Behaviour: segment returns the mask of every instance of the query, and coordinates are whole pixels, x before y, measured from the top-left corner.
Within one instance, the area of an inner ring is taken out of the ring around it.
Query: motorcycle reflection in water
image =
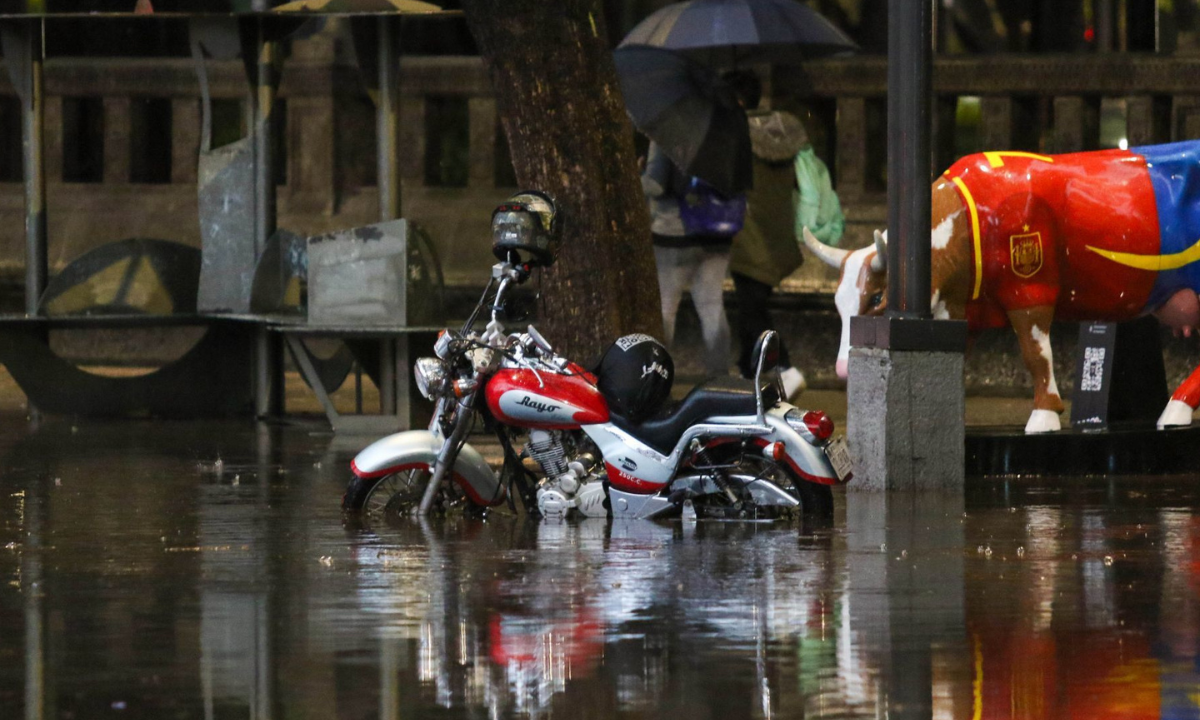
[[[559,236],[553,202],[542,193],[524,192],[500,205],[493,215],[493,250],[499,261],[479,303],[460,331],[442,330],[434,348],[435,357],[418,358],[413,371],[420,393],[437,404],[428,430],[407,431],[383,438],[360,452],[351,464],[354,475],[343,496],[343,509],[372,518],[444,511],[456,506],[478,515],[519,498],[528,514],[562,518],[572,516],[642,519],[676,516],[689,503],[702,518],[769,519],[793,514],[829,518],[833,510],[831,486],[850,480],[851,464],[844,438],[833,438],[833,422],[822,412],[801,410],[781,400],[778,381],[763,383],[775,370],[779,343],[773,331],[764,332],[754,351],[755,380],[724,378],[703,382],[677,404],[668,403],[674,368],[666,349],[648,335],[627,335],[616,340],[592,372],[558,354],[532,325],[523,333],[508,334],[500,318],[511,289],[527,281],[535,268],[553,264]],[[499,477],[466,439],[477,418],[498,438],[506,459]],[[490,320],[481,334],[473,327],[480,314],[490,308]]]
[[[188,434],[171,424],[49,425],[22,437],[23,417],[0,432],[4,490],[0,499],[0,717],[424,718],[501,717],[894,717],[1063,719],[1197,717],[1200,708],[1200,491],[1193,477],[985,483],[966,499],[848,493],[844,528],[798,533],[793,525],[736,522],[529,522],[513,517],[417,519],[368,532],[346,532],[327,496],[340,484],[341,449],[321,446],[304,427],[226,423],[189,426]],[[223,472],[196,467],[196,442],[221,451]]]
[[[542,523],[534,529],[519,520],[483,525],[469,521],[403,524],[380,537],[388,550],[372,542],[359,546],[361,608],[374,615],[398,613],[402,619],[388,627],[381,664],[381,703],[403,700],[410,709],[416,704],[487,712],[489,717],[548,716],[555,709],[592,707],[598,716],[662,707],[663,696],[677,697],[682,707],[714,717],[763,716],[844,701],[851,686],[864,703],[876,700],[875,681],[852,650],[836,653],[841,615],[829,556],[830,535],[798,542],[794,532],[730,523]],[[479,541],[522,561],[505,565],[497,575],[472,549]],[[725,572],[727,542],[745,548],[745,562],[737,573]],[[428,547],[428,562],[411,566],[408,548]],[[678,617],[659,618],[666,607],[681,611]],[[710,665],[718,661],[726,670],[714,676]],[[772,578],[770,582],[744,583],[747,577]],[[425,598],[422,607],[413,607],[413,596]],[[398,711],[381,705],[380,716]],[[848,682],[837,679],[848,672],[855,677]],[[747,688],[756,696],[747,708]],[[645,562],[657,554],[667,562]]]
[[[403,524],[378,536],[358,535],[360,606],[398,639],[383,660],[381,697],[397,699],[416,718],[447,710],[492,717],[613,716],[622,712],[705,717],[806,717],[1153,718],[1196,717],[1199,712],[1200,524],[1191,508],[1124,512],[1118,519],[1090,510],[1032,507],[1011,512],[1004,507],[951,514],[964,525],[929,538],[929,523],[943,513],[894,514],[895,527],[852,531],[798,535],[785,528],[743,523],[551,523],[443,521]],[[398,658],[420,658],[397,675]]]

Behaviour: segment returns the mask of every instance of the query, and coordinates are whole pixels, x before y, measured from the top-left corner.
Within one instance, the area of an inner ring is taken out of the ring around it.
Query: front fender
[[[782,442],[786,448],[788,464],[804,479],[818,484],[831,485],[838,484],[837,476],[821,448],[811,445],[785,421],[785,414],[795,407],[787,403],[782,403],[767,412],[765,416],[766,421],[775,431],[770,437],[774,441]]]
[[[411,430],[384,437],[365,448],[351,461],[351,471],[362,479],[380,478],[403,469],[424,465],[432,469],[443,442],[427,430]],[[478,505],[491,506],[500,504],[505,498],[505,491],[498,478],[481,454],[469,444],[463,444],[451,472],[453,477],[470,499]]]

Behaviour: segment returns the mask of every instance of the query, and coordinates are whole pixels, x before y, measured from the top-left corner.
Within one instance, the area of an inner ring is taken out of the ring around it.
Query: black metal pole
[[[40,299],[48,280],[46,193],[44,154],[44,100],[42,22],[21,23],[21,30],[25,35],[28,57],[27,94],[22,99],[23,162],[24,166],[26,227],[26,269],[25,312],[31,316],[38,314]]]
[[[930,318],[931,270],[930,223],[931,219],[930,158],[933,0],[892,0],[889,4],[888,57],[888,270],[889,280],[888,297],[889,315],[910,318]]]

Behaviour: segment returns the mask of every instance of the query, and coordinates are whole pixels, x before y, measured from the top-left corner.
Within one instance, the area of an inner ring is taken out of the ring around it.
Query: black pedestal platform
[[[1119,474],[1124,475],[1156,475],[1200,472],[1200,425],[1162,430],[1143,423],[1120,426],[1103,431],[1066,430],[1051,434],[1026,435],[1021,427],[970,427],[966,434],[966,473],[967,477],[1037,475],[1070,476]]]

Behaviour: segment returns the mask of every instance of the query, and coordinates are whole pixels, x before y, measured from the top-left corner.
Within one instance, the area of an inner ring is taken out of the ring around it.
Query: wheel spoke
[[[364,507],[367,515],[372,518],[389,519],[408,514],[415,505],[419,503],[428,471],[418,468],[389,475],[376,484],[368,494]]]

